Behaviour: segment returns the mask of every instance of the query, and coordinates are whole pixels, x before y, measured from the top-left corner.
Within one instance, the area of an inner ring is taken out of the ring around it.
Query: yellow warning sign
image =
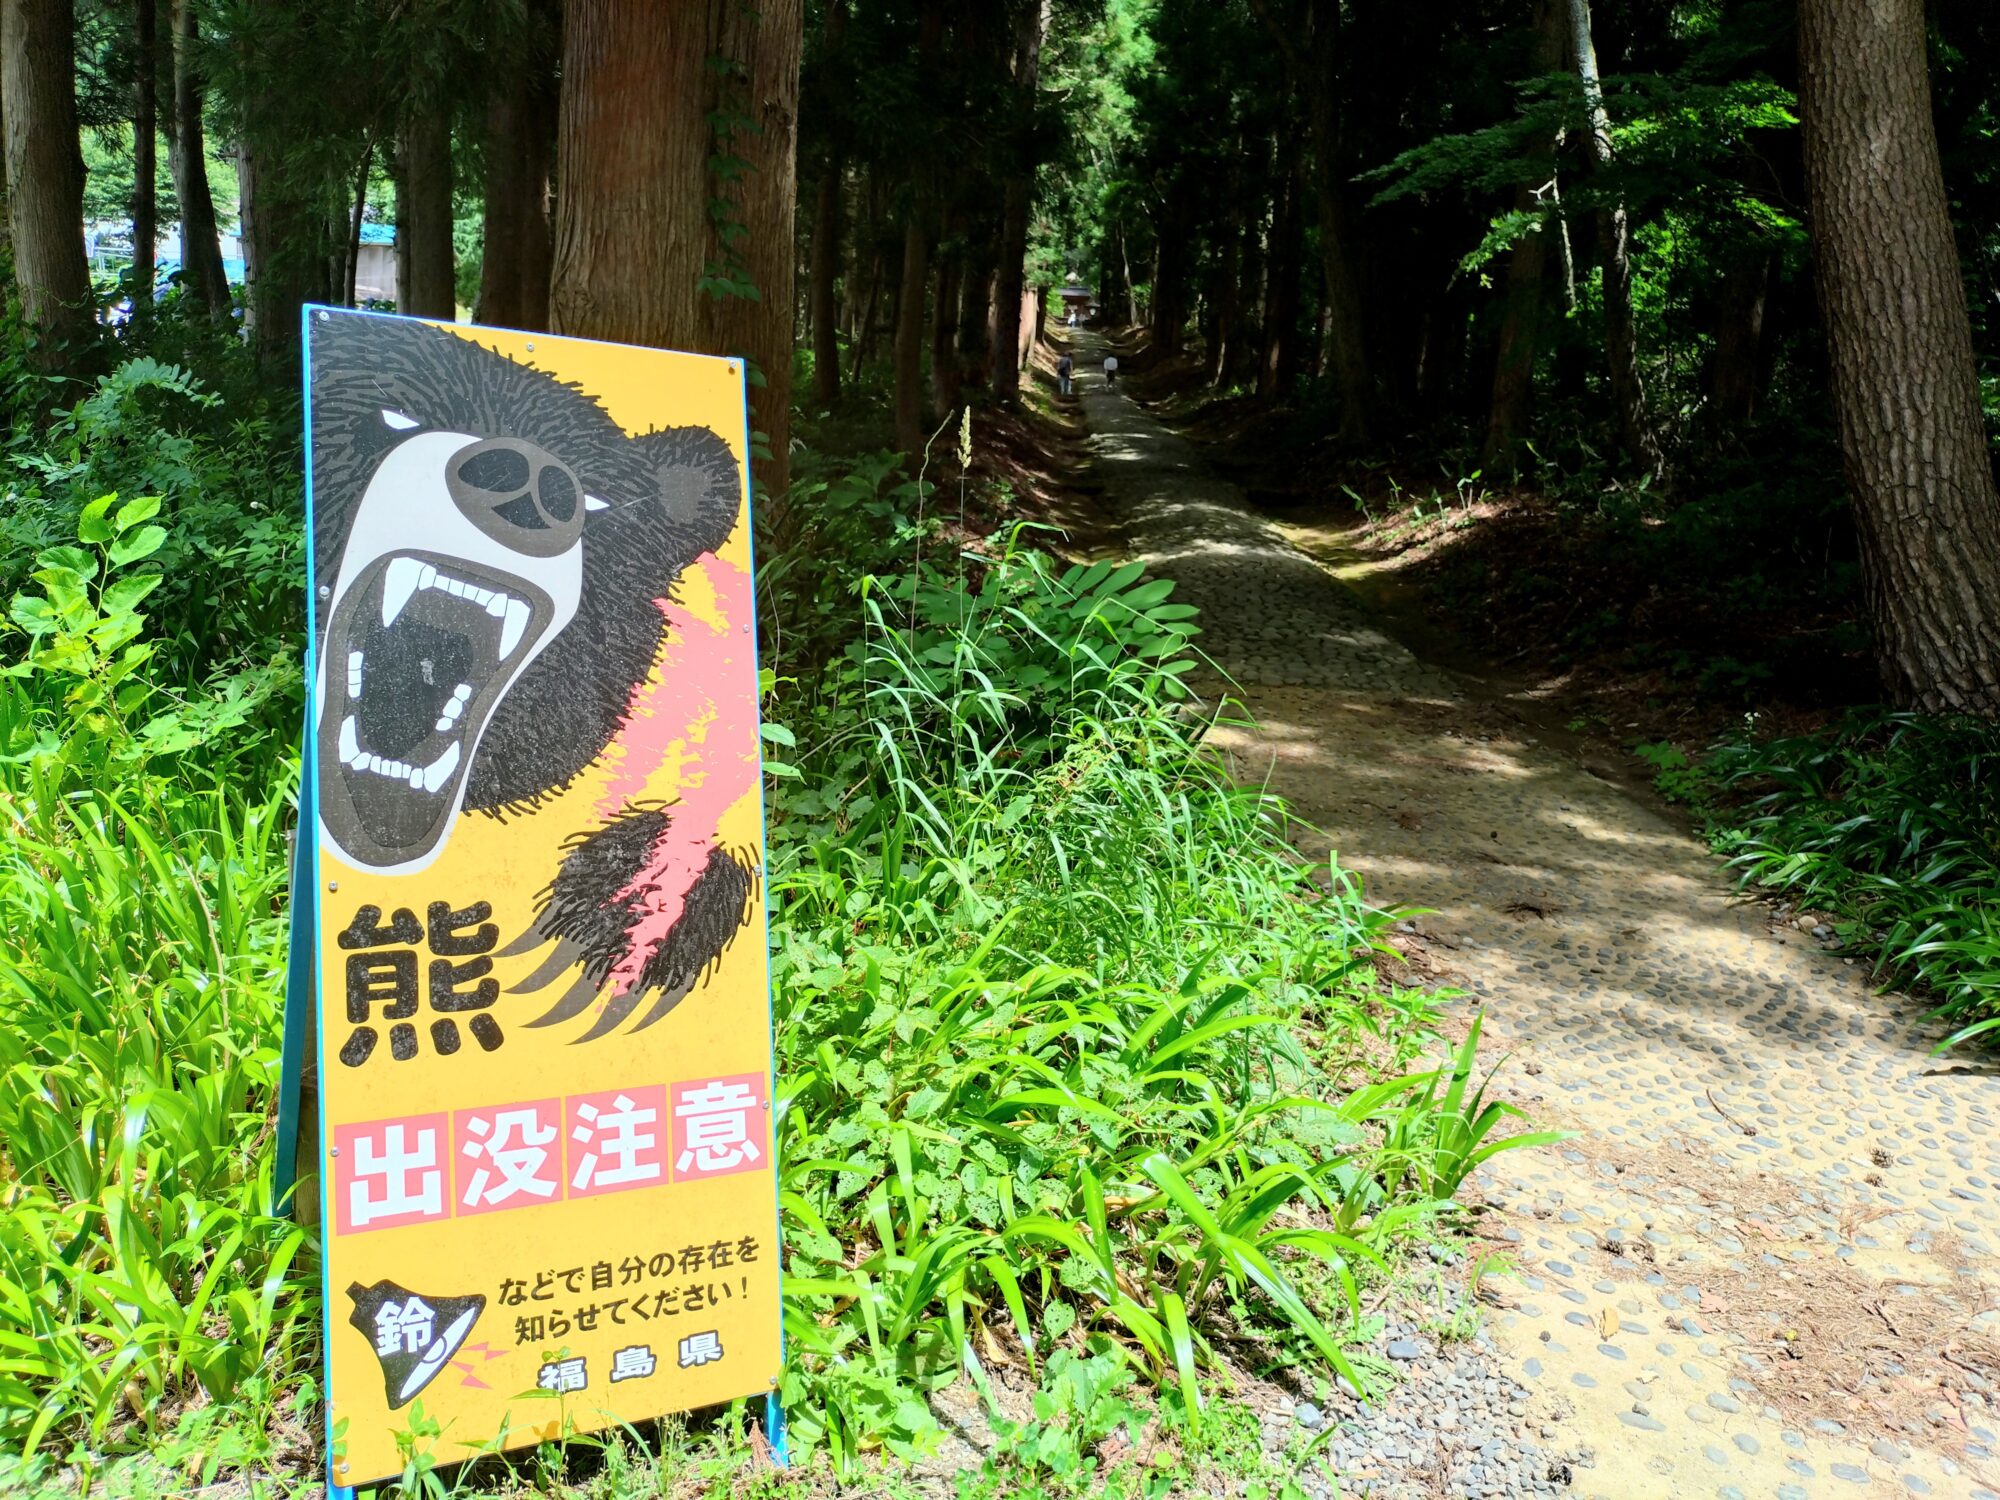
[[[317,852],[318,1076],[332,1483],[353,1486],[402,1472],[398,1439],[438,1423],[442,1435],[417,1440],[438,1463],[770,1390],[780,1367],[780,1307],[745,410],[741,365],[720,359],[315,307],[307,312],[312,658],[307,780]]]

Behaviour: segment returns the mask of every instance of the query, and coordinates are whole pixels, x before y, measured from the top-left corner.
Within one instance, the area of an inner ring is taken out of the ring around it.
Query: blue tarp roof
[[[366,244],[389,245],[395,242],[394,226],[364,222],[360,228],[360,242]]]

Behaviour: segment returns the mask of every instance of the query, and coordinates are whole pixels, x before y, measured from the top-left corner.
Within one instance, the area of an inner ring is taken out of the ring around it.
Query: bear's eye
[[[577,497],[577,487],[566,472],[552,466],[543,468],[538,479],[537,487],[543,510],[558,523],[567,522],[574,515]]]
[[[408,416],[401,412],[390,409],[383,409],[380,414],[384,424],[393,430],[404,431],[414,429],[421,425],[417,420]]]
[[[512,448],[489,448],[466,459],[459,467],[459,477],[477,488],[498,493],[513,493],[525,488],[533,471],[526,456]]]

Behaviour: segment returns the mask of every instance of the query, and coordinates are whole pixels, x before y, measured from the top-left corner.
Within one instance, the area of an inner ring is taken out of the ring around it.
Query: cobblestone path
[[[1303,847],[1362,872],[1373,900],[1431,911],[1409,925],[1429,954],[1487,1010],[1488,1062],[1511,1052],[1502,1081],[1539,1124],[1578,1131],[1564,1147],[1502,1154],[1481,1173],[1486,1236],[1512,1267],[1483,1281],[1484,1335],[1440,1348],[1434,1332],[1401,1329],[1411,1379],[1380,1407],[1329,1410],[1349,1494],[1783,1497],[1933,1495],[2000,1500],[2000,1261],[2000,1077],[1976,1060],[1934,1060],[1915,1006],[1872,993],[1862,969],[1765,907],[1736,900],[1716,863],[1681,827],[1527,735],[1488,693],[1423,664],[1375,625],[1347,589],[1249,509],[1237,489],[1205,472],[1199,452],[1101,381],[1101,344],[1078,340],[1079,389],[1109,507],[1131,554],[1179,581],[1178,596],[1203,608],[1203,647],[1234,679],[1260,727],[1217,736],[1245,781],[1268,780],[1316,830]]]

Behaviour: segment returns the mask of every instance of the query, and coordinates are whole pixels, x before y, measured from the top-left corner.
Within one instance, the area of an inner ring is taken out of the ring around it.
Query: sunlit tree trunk
[[[571,0],[565,7],[551,323],[555,332],[740,357],[752,361],[762,383],[751,386],[752,421],[770,450],[755,466],[759,482],[773,492],[787,483],[793,291],[792,203],[802,0],[764,0],[757,8],[640,0]],[[725,145],[746,168],[728,183],[711,178],[710,159],[719,153],[712,116],[740,112],[757,122],[757,131],[735,134]],[[757,295],[709,295],[703,276],[732,256],[731,274],[755,287]],[[710,203],[721,198],[742,233],[723,243],[710,216]]]
[[[1897,703],[1928,710],[2000,715],[2000,514],[1980,405],[1965,298],[1932,119],[1923,0],[1801,0],[1799,11],[1803,137],[1818,285],[1830,351],[1833,394],[1861,546],[1864,586],[1883,685]]]
[[[220,248],[217,221],[207,170],[201,79],[198,66],[198,20],[194,0],[175,0],[172,16],[173,46],[173,121],[169,141],[169,165],[181,216],[181,261],[184,290],[218,318],[230,313],[231,296]]]
[[[1024,339],[1021,321],[1025,287],[1025,256],[1035,177],[1034,127],[1039,86],[1041,56],[1051,17],[1052,0],[1039,0],[1019,6],[1011,77],[1013,120],[1010,158],[1003,188],[1002,220],[994,292],[992,379],[995,397],[1008,402],[1018,397],[1021,368],[1039,328]]]
[[[1632,299],[1629,217],[1622,203],[1606,207],[1597,214],[1608,372],[1621,441],[1629,456],[1657,472],[1663,464],[1662,453],[1652,425],[1640,367]],[[1588,0],[1567,0],[1572,63],[1581,82],[1589,119],[1592,157],[1601,168],[1613,160],[1612,130],[1599,79]]]
[[[86,363],[94,320],[83,238],[83,165],[80,153],[74,84],[74,27],[71,0],[0,0],[0,90],[5,96],[5,141],[11,235],[23,317],[35,336],[29,355],[40,368],[63,373]]]
[[[1533,376],[1539,347],[1549,242],[1559,231],[1554,219],[1545,217],[1539,227],[1519,239],[1509,255],[1483,460],[1489,470],[1511,470],[1518,462],[1520,446],[1527,435],[1534,394]],[[1535,63],[1544,76],[1561,70],[1565,48],[1563,19],[1558,0],[1537,0],[1534,21],[1536,36]],[[1535,161],[1534,181],[1522,183],[1515,192],[1515,212],[1528,215],[1544,207],[1544,197],[1554,192],[1554,139],[1549,150]]]

